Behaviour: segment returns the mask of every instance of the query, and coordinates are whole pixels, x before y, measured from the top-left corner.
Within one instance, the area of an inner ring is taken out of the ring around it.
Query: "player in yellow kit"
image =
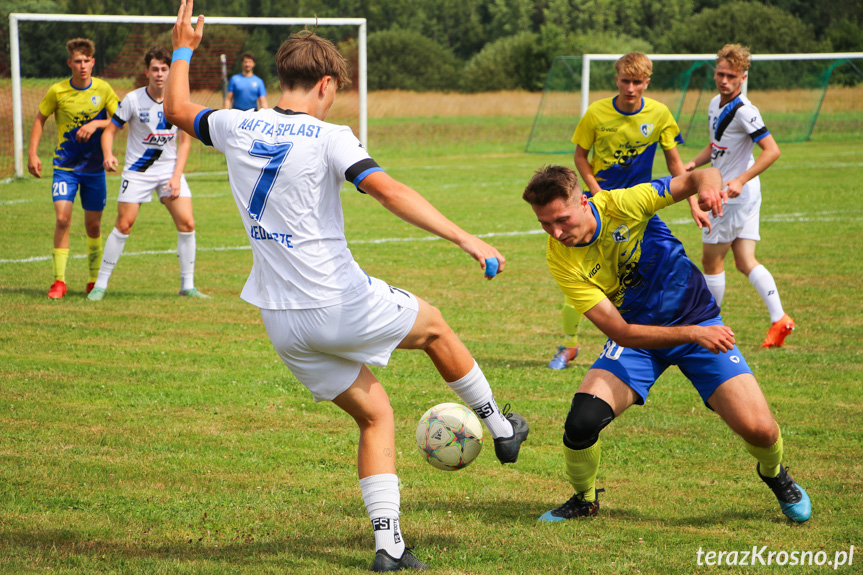
[[[652,63],[644,54],[633,52],[623,56],[615,63],[616,81],[619,91],[618,95],[597,101],[589,107],[576,128],[572,140],[576,145],[574,157],[575,165],[586,187],[584,194],[590,197],[606,190],[627,188],[651,181],[655,154],[658,147],[662,148],[669,172],[674,176],[683,174],[683,164],[676,147],[682,141],[679,128],[672,114],[664,104],[642,96],[650,81]],[[578,328],[581,317],[569,299],[565,299],[562,314],[565,339],[548,366],[553,369],[564,369],[578,354]],[[694,217],[700,226],[709,223],[707,216],[690,201]],[[591,148],[594,154],[588,158]]]
[[[48,298],[61,299],[67,291],[65,273],[69,250],[69,231],[74,200],[80,188],[82,206],[85,212],[85,223],[89,268],[89,277],[86,289],[87,293],[93,288],[102,258],[101,218],[106,202],[106,187],[100,138],[102,130],[107,126],[118,105],[118,98],[109,84],[92,76],[95,48],[92,41],[84,38],[77,38],[67,42],[68,65],[72,71],[72,77],[51,86],[40,104],[32,129],[28,157],[28,171],[36,177],[41,178],[42,164],[37,152],[46,119],[53,114],[58,128],[58,141],[54,152],[52,193],[56,216],[53,256],[54,281],[48,293]]]

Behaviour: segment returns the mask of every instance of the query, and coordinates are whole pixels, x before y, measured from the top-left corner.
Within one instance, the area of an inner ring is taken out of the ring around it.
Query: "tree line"
[[[757,54],[807,52],[863,51],[863,3],[858,0],[733,0],[727,3],[714,0],[464,0],[198,0],[195,9],[209,16],[297,17],[365,17],[368,22],[369,89],[381,89],[485,91],[511,89],[541,90],[552,59],[558,56],[576,56],[586,53],[620,53],[636,50],[649,53],[713,53],[726,42],[741,42]],[[30,77],[61,77],[66,75],[64,40],[75,35],[89,35],[97,42],[97,70],[116,55],[132,27],[48,22],[20,30],[23,75]],[[15,12],[90,14],[173,15],[177,9],[177,0],[4,0],[0,6],[0,47],[6,62],[0,65],[0,72],[8,73],[8,13]],[[255,73],[273,82],[272,56],[288,31],[263,25],[247,32],[243,47],[262,56]],[[318,30],[350,53],[355,50],[355,29],[330,27]]]

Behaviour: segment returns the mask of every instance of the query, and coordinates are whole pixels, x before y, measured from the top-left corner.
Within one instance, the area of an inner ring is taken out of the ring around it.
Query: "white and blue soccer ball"
[[[470,464],[479,454],[482,448],[483,433],[482,424],[471,409],[456,403],[443,403],[430,408],[421,418],[417,427],[416,436],[417,445],[425,460],[434,467],[449,471],[461,469]]]

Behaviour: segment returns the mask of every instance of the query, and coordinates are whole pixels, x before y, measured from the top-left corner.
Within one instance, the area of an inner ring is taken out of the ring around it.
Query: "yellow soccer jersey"
[[[615,106],[615,98],[607,98],[593,103],[577,125],[572,141],[586,150],[594,149],[591,159],[591,169],[601,187],[606,190],[625,188],[648,182],[652,179],[652,170],[657,144],[668,150],[683,142],[678,125],[667,106],[649,98],[642,98],[642,106],[638,111],[628,114],[621,111]]]
[[[108,83],[98,78],[92,78],[90,86],[82,90],[74,87],[69,79],[53,85],[40,103],[39,112],[46,117],[54,116],[58,131],[58,140],[53,161],[54,168],[85,173],[96,173],[103,170],[103,159],[101,147],[101,130],[96,131],[87,142],[77,142],[76,137],[77,131],[81,126],[93,120],[109,119],[117,109],[118,99],[114,91]]]
[[[719,312],[699,270],[686,255],[681,244],[660,219],[652,217],[656,211],[674,203],[668,189],[670,178],[663,178],[627,189],[614,190],[592,197],[589,202],[597,222],[596,232],[589,242],[569,247],[548,236],[547,259],[550,271],[565,295],[580,313],[587,312],[606,297],[613,303],[627,322],[645,325],[693,324],[717,316]]]

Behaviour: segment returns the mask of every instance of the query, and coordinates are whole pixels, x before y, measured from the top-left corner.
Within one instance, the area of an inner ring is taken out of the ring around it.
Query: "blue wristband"
[[[175,62],[179,60],[182,60],[190,63],[193,52],[191,48],[186,47],[182,47],[174,50],[172,56],[172,62]]]

